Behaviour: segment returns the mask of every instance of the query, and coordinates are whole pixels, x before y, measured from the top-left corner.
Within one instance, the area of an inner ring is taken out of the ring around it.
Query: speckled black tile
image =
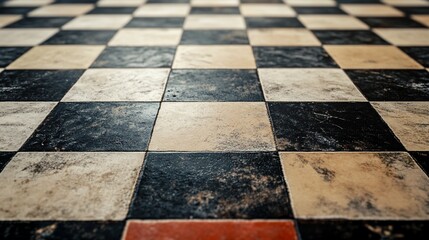
[[[330,45],[387,45],[388,43],[381,38],[376,34],[371,31],[360,30],[354,31],[349,31],[345,30],[339,31],[334,31],[330,30],[328,31],[320,30],[312,31],[316,36],[323,44]]]
[[[29,222],[23,221],[25,222],[0,222],[0,238],[4,240],[51,240],[67,239],[68,240],[120,240],[124,228],[125,222],[113,221],[104,222],[98,221],[83,221],[79,222],[75,221],[60,222],[46,221],[39,221]]]
[[[429,7],[420,6],[418,7],[403,7],[397,6],[399,7],[395,7],[398,9],[404,13],[405,13],[409,15],[418,14],[429,14]]]
[[[113,102],[111,103],[60,103],[48,116],[45,120],[33,134],[23,147],[24,151],[144,151],[146,150],[159,104],[155,103],[134,103],[130,102],[126,103]]]
[[[23,15],[28,13],[37,8],[35,7],[7,7],[1,6],[0,9],[0,14],[18,14]]]
[[[323,48],[319,47],[254,47],[253,50],[256,59],[257,67],[264,68],[270,68],[272,67],[277,68],[281,67],[290,68],[328,68],[337,67],[337,64],[335,62]]]
[[[425,26],[409,18],[401,17],[360,17],[359,19],[363,21],[365,23],[372,28],[425,28]]]
[[[14,155],[16,153],[12,152],[0,152],[0,174],[1,172],[4,168]]]
[[[402,47],[401,50],[408,54],[410,56],[415,60],[425,67],[429,67],[429,47]]]
[[[249,44],[247,33],[245,30],[185,30],[182,36],[181,41],[181,45],[209,45],[230,44]]]
[[[0,47],[0,67],[5,67],[7,66],[23,54],[31,48],[28,47]]]
[[[429,101],[429,73],[425,70],[348,70],[346,73],[369,101]]]
[[[191,14],[238,14],[239,16],[240,12],[240,11],[238,7],[192,7],[191,12]]]
[[[260,84],[255,70],[173,70],[169,78],[164,98],[167,101],[264,101]]]
[[[180,18],[172,17],[170,18],[134,18],[124,27],[129,28],[182,28],[185,18]]]
[[[272,219],[292,217],[292,213],[278,155],[273,153],[159,153],[150,152],[147,156],[140,184],[138,185],[133,203],[130,205],[129,218],[158,219],[173,219],[206,218],[214,219],[235,218],[245,219],[254,218],[265,218]]]
[[[346,14],[343,10],[338,7],[293,7],[294,10],[299,14]]]
[[[248,17],[250,18],[245,18],[246,22],[248,28],[304,28],[303,24],[296,18],[282,18],[278,17],[276,18],[256,17]]]
[[[296,151],[350,151],[403,150],[403,146],[398,141],[385,123],[369,103],[345,103],[341,102],[321,103],[307,102],[309,103],[269,103],[269,111],[273,122],[274,134],[276,139],[276,143],[279,150]]]
[[[99,68],[119,68],[123,67],[128,68],[154,68],[171,67],[175,51],[175,47],[107,47],[101,54],[93,64],[92,67]]]
[[[45,71],[41,70],[6,70],[0,73],[0,101],[59,101],[79,78],[83,74],[83,70],[49,70]]]
[[[87,30],[89,31],[81,30],[73,30],[69,31],[61,31],[56,34],[46,41],[45,40],[44,44],[55,45],[78,44],[91,45],[107,45],[111,38],[115,35],[116,31],[101,31]]]
[[[404,221],[352,221],[330,220],[298,220],[298,227],[302,240],[320,240],[324,239],[347,240],[393,240],[397,239],[406,240],[426,240],[429,233],[429,222],[425,221],[414,221],[410,222]]]
[[[27,17],[29,18],[24,18],[7,26],[6,28],[59,28],[61,27],[68,22],[74,18],[68,17]]]
[[[429,177],[429,152],[410,152],[410,155],[415,159],[418,164],[425,172]]]
[[[86,14],[132,14],[138,8],[136,7],[97,7],[93,9],[88,13]]]

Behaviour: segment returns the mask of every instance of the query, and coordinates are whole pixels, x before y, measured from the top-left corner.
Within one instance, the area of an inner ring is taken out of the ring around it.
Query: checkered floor
[[[0,0],[0,181],[0,239],[260,239],[428,239],[429,225],[429,2],[424,0],[88,0]]]

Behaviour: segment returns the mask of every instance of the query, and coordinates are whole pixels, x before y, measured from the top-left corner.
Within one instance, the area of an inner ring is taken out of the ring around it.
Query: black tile
[[[4,168],[10,160],[11,160],[15,153],[13,152],[0,152],[0,174]]]
[[[5,67],[7,66],[23,54],[31,48],[28,47],[0,47],[0,67]]]
[[[410,152],[410,154],[416,161],[419,165],[425,172],[429,177],[429,152]]]
[[[354,31],[343,30],[339,31],[333,31],[329,30],[329,31],[318,30],[313,32],[320,41],[324,44],[343,45],[385,45],[389,44],[376,34],[371,31],[360,30]]]
[[[376,151],[403,150],[402,146],[395,137],[388,127],[369,103],[344,103],[340,102],[324,103],[319,103],[309,102],[307,103],[269,103],[269,109],[273,125],[277,146],[279,150],[297,151]]]
[[[245,30],[185,30],[182,36],[181,40],[181,44],[186,45],[208,45],[229,44],[249,44],[247,33]]]
[[[67,92],[79,78],[83,74],[83,70],[10,70],[6,70],[0,73],[0,101],[59,101]]]
[[[191,218],[206,219],[221,219],[237,218],[244,219],[255,218],[272,219],[293,217],[289,203],[287,191],[277,153],[158,153],[150,152],[147,156],[141,181],[137,188],[135,197],[130,208],[129,217],[133,218],[154,219],[186,219]]]
[[[87,31],[83,30],[73,30],[71,31],[61,31],[57,33],[48,40],[44,42],[44,44],[57,45],[72,44],[95,45],[107,45],[111,38],[115,35],[116,31],[97,31],[91,30]]]
[[[335,0],[339,3],[359,3],[374,4],[378,4],[382,2],[379,0]]]
[[[167,101],[264,101],[257,75],[255,70],[173,70],[169,78],[164,98]]]
[[[360,17],[359,19],[363,21],[365,23],[372,28],[425,28],[425,26],[409,18],[401,17]]]
[[[24,15],[36,9],[36,7],[9,7],[1,6],[0,9],[0,14],[17,14]]]
[[[296,28],[304,28],[304,27],[300,21],[296,18],[281,18],[279,17],[275,18],[257,17],[247,17],[249,18],[245,18],[246,22],[248,28]]]
[[[346,73],[369,101],[429,101],[429,73],[425,70],[348,70]]]
[[[7,26],[7,28],[59,28],[61,27],[72,19],[74,19],[70,17],[27,17],[29,18],[24,18]]]
[[[240,11],[238,7],[192,7],[191,12],[191,14],[235,14],[240,15]]]
[[[281,0],[240,0],[241,3],[265,3],[263,4],[270,3],[285,3]]]
[[[401,50],[408,54],[410,56],[415,60],[425,67],[429,67],[429,47],[401,47]]]
[[[80,3],[95,3],[100,0],[55,0],[56,3],[75,3],[79,4]]]
[[[54,240],[58,239],[77,240],[120,240],[124,228],[125,222],[113,221],[108,221],[104,222],[98,221],[66,221],[57,222],[49,221],[35,221],[31,222],[23,221],[18,222],[0,222],[0,238],[4,240],[18,240],[16,239],[25,240]]]
[[[148,142],[159,105],[156,103],[116,103],[59,103],[23,146],[24,151],[146,151]]]
[[[429,221],[356,221],[334,220],[298,220],[298,227],[302,240],[320,240],[324,239],[347,240],[400,240],[426,240],[429,233]]]
[[[136,7],[97,7],[93,9],[88,13],[86,14],[132,14],[138,8]]]
[[[404,13],[409,14],[407,15],[422,14],[429,14],[429,7],[426,7],[421,6],[417,7],[395,7]]]
[[[328,68],[337,67],[337,64],[335,62],[323,48],[319,47],[253,47],[253,49],[257,65],[257,67],[266,68],[276,67],[305,68]]]
[[[134,18],[124,27],[129,28],[182,28],[185,19],[183,18],[179,18],[174,17],[170,18]]]
[[[294,10],[299,14],[346,14],[343,10],[338,7],[293,7]]]
[[[101,54],[93,64],[92,67],[99,68],[118,68],[122,67],[129,68],[154,68],[171,67],[175,51],[175,47],[107,47]]]

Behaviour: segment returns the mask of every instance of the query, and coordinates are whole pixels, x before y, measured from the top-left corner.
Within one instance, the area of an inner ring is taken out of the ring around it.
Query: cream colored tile
[[[395,45],[400,46],[429,46],[429,29],[383,29],[378,29],[372,30],[387,41]]]
[[[45,102],[0,102],[0,151],[17,151],[43,120],[57,103]]]
[[[261,102],[257,102],[201,103],[203,102],[175,103],[170,102],[168,103],[162,103],[160,110],[154,129],[152,138],[149,146],[149,150],[158,151],[268,151],[275,150],[275,144],[265,104]]]
[[[53,28],[43,28],[38,29],[36,28],[26,29],[21,28],[17,29],[0,29],[0,46],[34,46],[40,44],[58,32],[58,30]]]
[[[295,11],[289,6],[288,6],[284,4],[241,4],[240,7],[241,14],[244,16],[255,17],[292,17],[296,15]]]
[[[429,207],[427,203],[427,195],[429,191],[429,179],[407,153],[393,153],[386,152],[382,153],[280,153],[281,160],[290,195],[294,213],[297,218],[331,218],[389,220],[429,219]]]
[[[180,41],[182,35],[183,29],[164,29],[166,28],[158,29],[129,29],[123,29],[119,31],[112,39],[109,43],[109,45],[114,46],[165,46],[178,45]]]
[[[107,153],[59,152],[46,153],[36,152],[20,152],[13,158],[0,175],[0,199],[2,206],[0,210],[0,220],[123,220],[126,216],[134,189],[144,157],[145,153],[125,153],[111,152]]]
[[[41,6],[49,4],[55,1],[53,0],[10,0],[3,2],[4,7],[5,6],[10,6],[23,7],[27,6],[31,7],[36,6]]]
[[[142,17],[177,17],[186,16],[189,14],[190,10],[190,5],[188,4],[146,4],[137,9],[137,10],[134,14],[135,16]]]
[[[358,19],[354,17],[345,15],[301,15],[297,18],[309,29],[320,30],[326,29],[333,30],[349,30],[368,29],[369,27]]]
[[[184,25],[184,29],[200,29],[204,30],[217,29],[246,29],[244,18],[239,15],[191,15],[186,18]]]
[[[312,32],[306,29],[280,28],[265,28],[263,29],[249,29],[248,34],[250,43],[254,46],[317,46],[322,45]]]
[[[95,14],[93,15],[86,15],[78,17],[69,22],[63,26],[63,29],[70,30],[78,29],[87,30],[120,29],[132,19],[131,15],[122,15],[118,14],[118,15],[111,14],[109,15]]]
[[[84,102],[99,101],[103,102],[114,101],[161,101],[162,96],[169,73],[169,69],[88,69],[82,76],[74,86],[69,91],[62,100],[66,102],[82,101]]]
[[[211,0],[191,0],[191,4],[192,6],[207,7],[224,7],[233,6],[237,6],[240,4],[240,0],[215,0],[217,1]]]
[[[292,6],[335,6],[336,4],[337,3],[333,0],[282,0],[286,3]]]
[[[428,27],[429,27],[429,15],[412,15],[412,19],[413,19]]]
[[[380,4],[342,4],[341,7],[345,12],[349,14],[354,16],[365,17],[379,16],[380,17],[388,17],[403,16],[404,14],[400,11],[395,8],[388,5]]]
[[[344,46],[338,45],[323,46],[334,60],[344,69],[422,69],[423,67],[397,48],[393,46],[379,46],[357,45]]]
[[[39,16],[37,17],[44,16],[76,16],[84,14],[88,12],[94,8],[95,7],[91,4],[52,4],[54,5],[49,5],[38,8],[29,13],[30,16]]]
[[[382,2],[395,6],[428,6],[429,4],[427,1],[423,0],[382,0]]]
[[[345,101],[366,101],[366,100],[345,73],[340,69],[273,69],[258,69],[259,76],[263,89],[265,97],[267,101]]]
[[[97,2],[98,7],[99,6],[106,7],[132,7],[139,6],[147,1],[145,0],[119,0],[121,1],[115,0],[101,0]]]
[[[372,104],[400,140],[407,150],[412,151],[429,151],[429,102],[377,102]]]
[[[86,46],[72,45],[68,46],[36,46],[27,52],[7,67],[7,69],[84,69],[88,68],[101,52],[104,48],[104,46],[95,46],[97,45]]]
[[[1,28],[8,25],[21,19],[22,18],[21,15],[0,15],[0,28]]]
[[[175,59],[173,64],[173,68],[200,68],[223,69],[225,68],[230,69],[252,69],[256,68],[256,65],[251,46],[231,45],[226,46],[179,46],[177,49]]]

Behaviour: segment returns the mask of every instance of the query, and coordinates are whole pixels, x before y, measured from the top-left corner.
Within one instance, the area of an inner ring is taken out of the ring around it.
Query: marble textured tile
[[[429,107],[429,102],[376,102],[371,103],[400,140],[407,150],[412,151],[429,151],[429,115],[428,111]]]
[[[55,106],[55,103],[49,102],[27,102],[23,103],[19,102],[0,102],[0,151],[17,151],[37,127]]]
[[[12,158],[15,154],[14,152],[0,152],[0,174],[4,168]]]
[[[226,14],[239,15],[240,13],[240,11],[238,7],[192,7],[190,14],[201,14],[205,15],[210,14],[222,14],[220,15]]]
[[[429,46],[429,30],[425,29],[374,29],[374,32],[392,44],[399,46]]]
[[[7,26],[7,28],[59,28],[61,27],[72,19],[72,17],[26,17]]]
[[[182,28],[183,24],[184,24],[185,18],[178,17],[158,18],[149,17],[147,18],[140,17],[138,18],[134,18],[124,27],[127,28]]]
[[[206,46],[178,46],[173,66],[176,69],[180,68],[184,69],[195,68],[229,69],[239,68],[240,69],[252,69],[256,68],[255,60],[250,46],[231,45],[225,46],[218,45]]]
[[[414,219],[427,220],[429,216],[429,208],[427,204],[427,196],[429,179],[408,154],[397,152],[391,153],[387,152],[379,153],[288,153],[282,152],[280,156],[285,176],[289,189],[294,213],[297,218],[334,218],[357,219],[386,219],[407,220]]]
[[[0,176],[0,187],[2,207],[0,211],[0,219],[5,220],[121,220],[125,218],[133,192],[133,187],[137,179],[144,157],[144,153],[30,153],[18,153],[5,168]]]
[[[413,15],[412,18],[413,19],[426,26],[427,27],[429,27],[429,15]]]
[[[183,45],[222,45],[226,44],[231,45],[246,44],[248,46],[249,42],[246,30],[185,30],[183,33],[180,44]]]
[[[296,14],[294,10],[289,6],[284,4],[241,4],[240,7],[240,11],[243,16],[254,17],[294,17]]]
[[[341,7],[345,12],[353,16],[366,17],[370,17],[375,16],[380,17],[401,16],[405,15],[402,12],[391,6],[382,4],[342,4]]]
[[[101,102],[124,101],[161,101],[161,99],[169,73],[169,69],[88,69],[79,80],[61,100],[67,102],[72,102],[76,101],[81,102],[88,102],[97,101]]]
[[[321,44],[311,31],[304,29],[294,29],[272,28],[263,28],[261,29],[249,29],[248,32],[250,42],[252,46],[320,46]]]
[[[429,67],[429,46],[427,47],[401,47],[402,52],[403,51],[410,56],[415,60],[425,67]]]
[[[323,44],[328,45],[387,45],[388,43],[372,31],[366,30],[338,30],[334,31],[330,30],[316,30],[312,32]]]
[[[134,16],[141,17],[177,17],[186,16],[189,14],[191,6],[187,4],[145,4],[140,7],[134,12]]]
[[[304,25],[307,29],[322,30],[326,29],[333,30],[357,30],[368,29],[368,26],[362,22],[358,19],[354,17],[346,15],[300,15],[298,18]]]
[[[275,150],[275,146],[272,132],[265,105],[264,103],[251,102],[247,103],[201,103],[196,102],[192,103],[177,103],[170,102],[162,104],[153,133],[149,149],[152,151],[268,151]]]
[[[117,33],[109,43],[110,46],[174,46],[179,44],[182,35],[183,29],[170,29],[164,28],[162,29],[120,29]]]
[[[37,8],[38,7],[14,7],[2,6],[2,8],[0,8],[0,15],[6,14],[7,15],[24,15],[28,13]]]
[[[263,89],[266,101],[286,101],[290,102],[301,101],[366,101],[366,100],[345,73],[340,69],[266,69],[260,68],[258,71],[259,76]]]
[[[86,14],[133,14],[137,9],[137,7],[96,7]]]
[[[0,67],[5,67],[7,66],[22,55],[23,54],[31,48],[27,47],[0,47]],[[0,31],[1,33],[1,29]]]
[[[419,15],[424,15],[429,14],[429,2],[427,6],[397,6],[396,8],[400,10],[408,15],[414,16]],[[417,15],[414,15],[415,14]]]
[[[54,5],[49,5],[43,6],[32,11],[27,15],[31,16],[35,16],[39,17],[44,16],[77,16],[82,15],[88,12],[92,9],[93,9],[93,5],[91,4],[52,4]]]
[[[403,17],[360,17],[359,19],[372,28],[424,28],[424,25],[421,24],[409,18]]]
[[[7,69],[87,69],[91,64],[103,50],[104,46],[95,45],[91,46],[80,45],[58,46],[50,46],[47,45],[43,46],[36,46],[27,52],[7,67]]]
[[[429,151],[424,151],[426,152],[421,151],[423,152],[410,152],[410,154],[415,160],[425,173],[429,176]]]
[[[293,7],[293,8],[297,14],[345,14],[345,13],[341,8],[337,7],[313,7],[309,6],[305,7],[305,6],[303,7]]]
[[[21,19],[22,17],[19,15],[0,15],[0,28],[1,28],[8,25]]]
[[[34,46],[39,44],[43,42],[47,39],[54,35],[58,30],[56,29],[32,29],[0,29],[0,35],[2,36],[0,39],[0,46]]]
[[[72,20],[63,26],[62,28],[66,30],[92,30],[90,29],[99,30],[106,30],[113,29],[111,30],[119,29],[126,25],[131,19],[131,15],[119,14],[115,15],[111,14],[102,15],[101,13],[97,15],[86,15],[77,17]]]
[[[246,17],[245,20],[248,28],[302,28],[304,27],[300,21],[296,18],[288,17],[289,18],[271,17]]]
[[[205,30],[214,29],[245,29],[246,27],[245,22],[242,16],[238,15],[215,15],[189,15],[186,19],[184,23],[184,29],[201,29]]]
[[[60,31],[50,38],[43,43],[45,45],[66,45],[70,44],[77,45],[106,45],[109,41],[115,34],[116,32],[112,30],[64,30]]]

